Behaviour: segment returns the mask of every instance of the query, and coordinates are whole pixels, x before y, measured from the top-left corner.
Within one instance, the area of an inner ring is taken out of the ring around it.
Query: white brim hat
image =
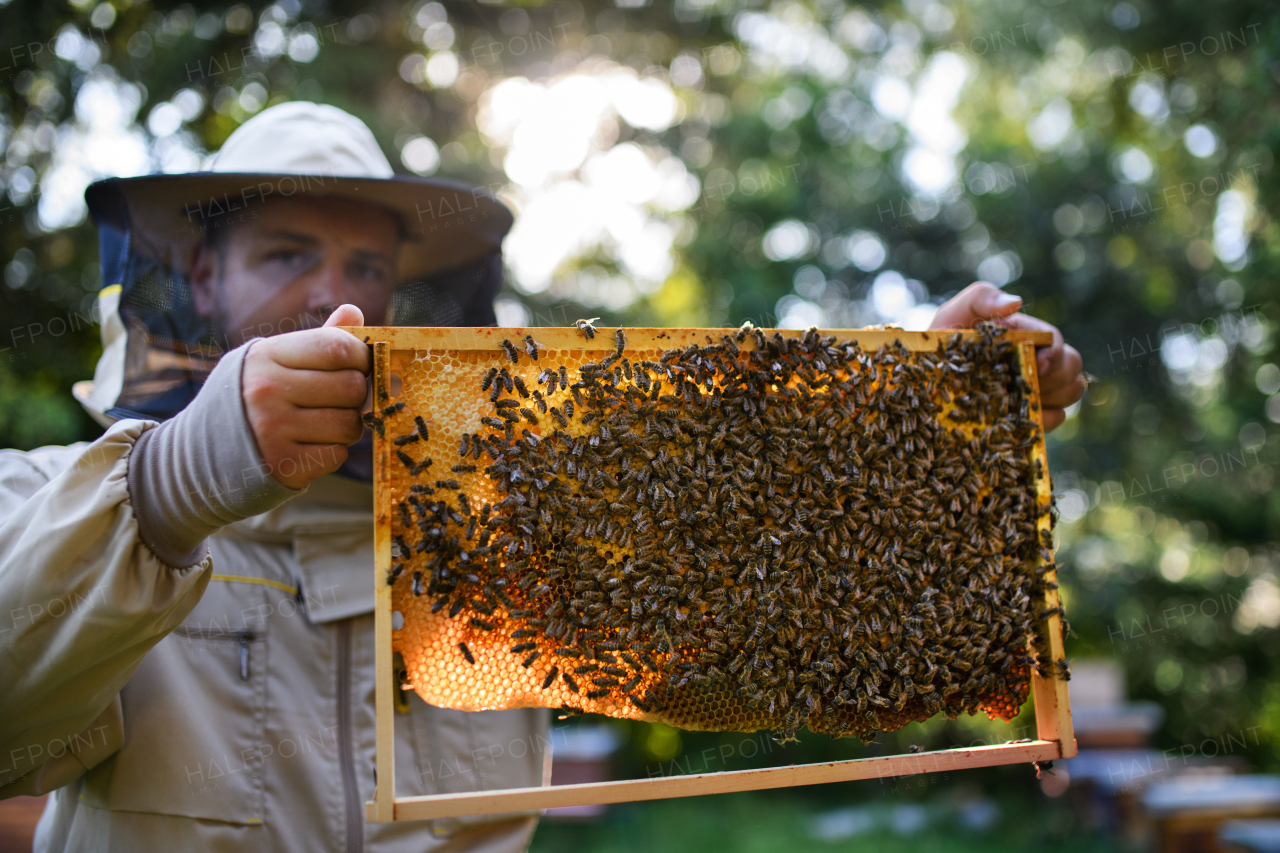
[[[464,265],[498,250],[513,221],[511,212],[486,189],[443,179],[396,175],[370,131],[360,120],[335,107],[307,102],[288,102],[264,110],[234,131],[204,172],[109,179],[92,184],[85,195],[95,221],[129,232],[136,248],[177,272],[186,272],[194,250],[212,223],[236,221],[253,207],[276,199],[317,196],[344,198],[379,205],[398,215],[404,240],[400,260],[400,281],[417,280]]]

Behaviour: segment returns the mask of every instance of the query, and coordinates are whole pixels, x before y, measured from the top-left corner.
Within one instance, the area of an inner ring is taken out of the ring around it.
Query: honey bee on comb
[[[435,433],[411,456],[392,444],[387,475],[399,495],[421,495],[421,502],[388,518],[403,568],[388,580],[405,625],[394,634],[411,685],[430,703],[469,710],[538,706],[658,721],[693,730],[773,731],[786,740],[800,729],[866,739],[939,714],[1013,718],[1029,696],[1031,673],[1066,679],[1070,670],[1049,652],[1048,622],[1063,612],[1044,562],[1053,555],[1040,429],[1016,347],[992,324],[975,336],[944,336],[933,351],[911,351],[899,342],[870,349],[817,332],[768,334],[747,324],[733,333],[668,350],[633,344],[619,328],[609,349],[563,351],[524,341],[538,368],[524,373],[511,341],[466,363],[420,354],[402,373],[408,405],[385,416],[393,437],[409,431],[408,418],[430,415]],[[452,480],[435,480],[416,457],[439,452],[476,460],[451,467]],[[589,341],[595,326],[575,323]]]

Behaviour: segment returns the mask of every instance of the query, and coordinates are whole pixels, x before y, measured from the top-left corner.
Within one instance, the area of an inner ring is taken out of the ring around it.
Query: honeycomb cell
[[[1032,669],[1044,670],[1044,516],[1031,449],[1041,437],[1014,348],[989,327],[980,338],[950,339],[927,353],[888,345],[874,352],[812,332],[769,336],[750,330],[679,350],[544,350],[513,363],[504,351],[419,352],[398,364],[405,406],[384,418],[392,512],[393,606],[405,615],[392,643],[404,658],[412,687],[431,704],[465,710],[544,707],[657,721],[688,729],[793,732],[803,726],[825,734],[869,736],[935,715],[984,712],[1010,720],[1026,700]]]

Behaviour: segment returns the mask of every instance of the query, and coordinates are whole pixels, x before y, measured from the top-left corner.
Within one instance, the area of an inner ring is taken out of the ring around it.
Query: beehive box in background
[[[351,330],[376,346],[375,473],[380,577],[403,620],[392,641],[405,660],[404,683],[433,705],[469,710],[541,706],[663,722],[689,729],[874,735],[938,713],[1013,717],[1028,696],[1033,672],[1052,680],[1065,665],[1050,542],[1050,491],[1033,365],[1033,334],[1015,332],[767,331],[604,329],[592,340],[576,329],[368,329]]]

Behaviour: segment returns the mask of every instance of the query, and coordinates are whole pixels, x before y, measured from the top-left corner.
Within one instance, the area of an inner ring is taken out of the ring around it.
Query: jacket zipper
[[[363,829],[364,825],[358,784],[356,779],[352,741],[351,702],[351,656],[352,624],[348,619],[338,623],[338,664],[337,681],[338,703],[339,747],[340,766],[344,790],[346,833],[346,849],[348,853],[360,853],[363,849]]]
[[[242,681],[249,681],[250,675],[249,644],[257,639],[259,634],[253,631],[207,631],[179,626],[172,633],[193,640],[226,641],[235,641],[239,648],[239,674]]]

